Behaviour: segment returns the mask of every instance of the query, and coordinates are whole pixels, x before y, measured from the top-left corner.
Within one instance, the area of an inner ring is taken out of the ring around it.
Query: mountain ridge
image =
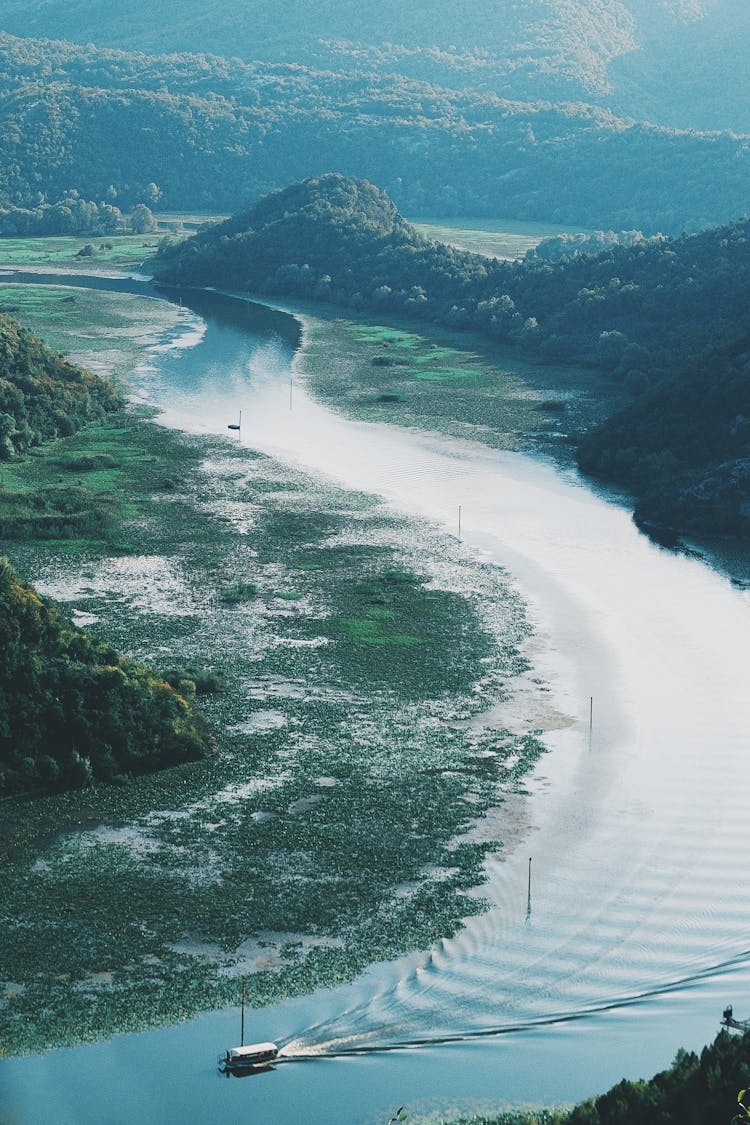
[[[422,5],[408,7],[386,0],[371,11],[349,0],[331,0],[311,7],[302,0],[282,0],[271,9],[259,0],[244,5],[241,11],[224,0],[166,0],[158,9],[136,0],[123,10],[105,0],[72,0],[63,7],[55,0],[6,0],[0,28],[23,37],[41,36],[156,53],[203,52],[250,61],[283,62],[354,71],[365,61],[382,72],[524,100],[592,100],[618,114],[672,127],[750,131],[750,91],[742,89],[743,61],[750,49],[750,19],[740,0],[683,0],[658,4],[651,0],[537,0],[522,5],[514,0],[476,0],[468,19],[465,10],[445,0],[430,4],[429,15]],[[722,43],[721,53],[712,48],[713,41]]]
[[[0,122],[5,160],[0,163],[0,204],[35,207],[46,197],[57,200],[74,187],[86,199],[105,200],[126,208],[142,202],[152,206],[156,187],[164,209],[234,211],[273,188],[338,168],[348,175],[381,183],[410,215],[490,215],[599,228],[676,232],[730,220],[747,208],[750,144],[729,134],[701,134],[633,124],[589,103],[512,102],[495,94],[449,90],[417,79],[367,72],[324,71],[292,64],[250,64],[203,55],[148,56],[47,41],[31,42],[0,33]]]

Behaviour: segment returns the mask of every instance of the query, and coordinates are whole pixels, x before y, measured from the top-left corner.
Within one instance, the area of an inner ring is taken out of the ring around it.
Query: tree
[[[157,227],[157,223],[149,207],[141,203],[134,208],[130,220],[132,229],[134,233],[143,234],[153,232]]]

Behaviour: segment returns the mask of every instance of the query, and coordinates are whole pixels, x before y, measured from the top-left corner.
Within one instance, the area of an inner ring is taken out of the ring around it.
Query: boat
[[[268,1067],[278,1056],[278,1046],[271,1042],[265,1042],[244,1046],[229,1048],[219,1061],[226,1071],[248,1070]]]
[[[241,431],[241,424],[242,412],[240,409],[238,423],[228,424],[227,429],[235,431]]]
[[[737,1020],[733,1014],[733,1008],[731,1005],[724,1009],[721,1024],[727,1028],[742,1031],[750,1031],[750,1020]]]
[[[241,1044],[237,1047],[228,1048],[223,1056],[219,1057],[218,1062],[221,1072],[227,1075],[233,1074],[239,1076],[243,1076],[268,1069],[273,1062],[278,1056],[279,1050],[276,1044],[272,1042],[264,1042],[245,1045],[244,1040],[245,1010],[245,977],[242,981],[241,1002]]]

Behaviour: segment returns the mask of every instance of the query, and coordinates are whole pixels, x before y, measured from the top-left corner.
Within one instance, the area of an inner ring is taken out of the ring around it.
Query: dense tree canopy
[[[98,420],[121,404],[121,397],[114,387],[93,374],[71,364],[10,317],[0,313],[0,460],[7,460],[47,440],[73,433],[89,421]]]
[[[169,685],[69,623],[44,599],[18,578],[6,560],[0,558],[0,794],[79,787],[98,781],[110,782],[206,755],[211,751],[211,740],[204,722],[189,702]]]
[[[206,51],[250,61],[298,63],[328,71],[376,70],[390,78],[408,77],[457,90],[488,92],[514,100],[593,101],[628,117],[686,128],[750,130],[750,89],[743,79],[750,44],[746,0],[501,0],[474,0],[469,10],[448,0],[408,4],[385,0],[372,7],[353,0],[280,0],[275,4],[247,0],[240,6],[230,0],[131,0],[124,6],[101,0],[3,0],[3,28],[20,36],[41,36],[149,52]]]
[[[713,1043],[700,1053],[681,1051],[670,1068],[658,1074],[648,1081],[622,1081],[606,1093],[579,1106],[569,1115],[562,1116],[560,1125],[616,1125],[710,1125],[729,1125],[738,1110],[737,1097],[739,1091],[750,1086],[750,1037],[722,1032]]]
[[[21,40],[0,32],[0,126],[4,159],[0,165],[0,203],[35,208],[40,193],[57,200],[74,187],[84,198],[129,207],[140,202],[151,205],[153,185],[159,185],[162,207],[230,211],[278,186],[335,169],[383,184],[402,209],[413,215],[446,214],[506,216],[606,228],[674,232],[729,220],[746,209],[750,153],[745,139],[736,135],[683,132],[630,122],[578,98],[550,101],[538,83],[524,100],[387,71],[376,56],[343,57],[341,65],[301,65],[297,62],[249,62],[199,54],[152,56],[44,41]]]
[[[94,236],[129,233],[147,233],[156,229],[157,223],[149,207],[142,203],[136,205],[130,214],[123,213],[119,208],[106,201],[97,202],[82,199],[76,190],[72,190],[54,203],[49,203],[41,196],[33,207],[0,206],[0,236],[13,236],[17,237],[80,234],[90,234]]]

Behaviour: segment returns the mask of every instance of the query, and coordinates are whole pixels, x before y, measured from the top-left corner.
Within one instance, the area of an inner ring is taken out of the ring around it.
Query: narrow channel
[[[725,1001],[750,1010],[750,775],[745,767],[750,711],[745,672],[750,665],[750,595],[697,559],[663,550],[638,533],[625,508],[549,463],[432,434],[344,419],[311,398],[297,369],[295,321],[217,294],[185,294],[182,299],[205,321],[205,331],[192,347],[157,349],[134,375],[134,391],[162,411],[161,422],[181,429],[224,434],[242,410],[240,442],[355,489],[379,493],[399,512],[428,519],[455,535],[460,504],[464,549],[509,570],[531,610],[537,675],[549,685],[550,708],[569,719],[544,735],[549,751],[530,783],[532,826],[520,845],[490,861],[485,895],[492,906],[452,939],[395,963],[374,966],[355,983],[253,1014],[257,1037],[282,1041],[287,1064],[250,1082],[213,1081],[213,1058],[234,1036],[235,1011],[215,1013],[183,1026],[4,1064],[0,1069],[20,1121],[44,1120],[43,1106],[57,1105],[56,1122],[95,1122],[102,1103],[124,1105],[118,1121],[252,1120],[330,1124],[385,1120],[392,1108],[569,1100],[601,1090],[622,1076],[647,1075],[669,1062],[680,1045],[697,1048],[713,1036]]]

